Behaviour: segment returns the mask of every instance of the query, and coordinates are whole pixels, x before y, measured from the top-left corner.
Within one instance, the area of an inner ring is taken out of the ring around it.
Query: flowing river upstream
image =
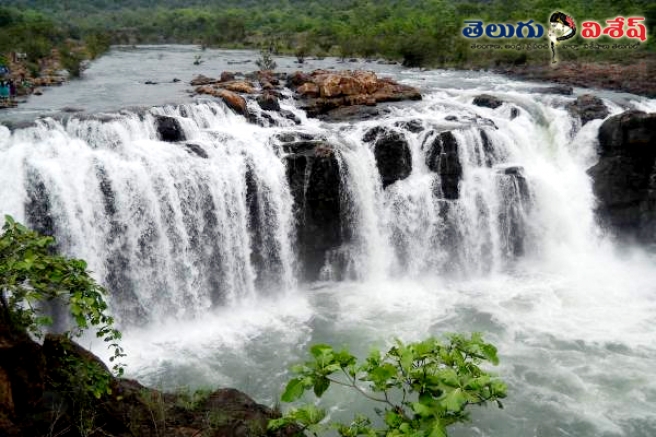
[[[493,369],[509,386],[504,409],[473,407],[471,424],[457,425],[452,435],[502,437],[599,436],[653,437],[656,433],[656,253],[614,243],[594,219],[595,199],[587,169],[596,164],[598,119],[582,125],[564,107],[576,97],[538,92],[549,85],[521,82],[484,72],[422,71],[364,61],[308,60],[302,69],[368,69],[421,89],[423,101],[391,104],[382,116],[359,121],[330,123],[307,118],[289,94],[280,104],[298,118],[299,124],[273,113],[273,126],[261,127],[235,114],[218,101],[189,96],[189,81],[198,74],[216,77],[223,71],[255,71],[255,51],[202,50],[188,46],[116,47],[85,70],[83,79],[46,92],[0,115],[0,212],[55,235],[63,252],[87,261],[96,278],[110,290],[109,302],[123,332],[128,375],[146,385],[171,390],[181,387],[236,387],[263,404],[274,405],[290,375],[288,367],[305,359],[309,344],[320,342],[347,347],[362,357],[371,346],[386,347],[396,338],[413,341],[450,332],[479,332],[498,347],[501,364]],[[299,247],[294,189],[289,182],[289,152],[279,138],[289,134],[320,139],[336,149],[342,210],[341,227],[349,242],[324,255],[317,278],[303,276],[303,248]],[[372,146],[362,138],[376,126],[394,130],[408,142],[413,167],[408,177],[383,188]],[[435,190],[436,174],[427,167],[427,145],[445,131],[451,132],[462,168],[457,200]],[[180,121],[187,141],[204,150],[204,159],[180,144],[158,141],[155,117],[170,116]],[[336,390],[320,402],[336,418],[373,410],[354,395]],[[631,108],[656,113],[656,99],[598,91],[612,115]],[[496,110],[472,105],[472,99],[483,92],[507,102]],[[276,58],[280,72],[300,69],[293,58]],[[105,346],[88,339],[82,343],[103,356]],[[204,63],[192,65],[197,54]]]

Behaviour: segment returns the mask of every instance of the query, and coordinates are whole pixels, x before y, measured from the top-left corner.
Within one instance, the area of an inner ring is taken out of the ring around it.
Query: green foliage
[[[10,216],[6,216],[3,232],[0,236],[0,317],[5,324],[15,329],[25,330],[38,337],[42,336],[42,329],[53,322],[44,312],[44,306],[51,302],[57,302],[65,304],[75,325],[67,334],[71,338],[80,336],[85,329],[94,328],[98,337],[103,339],[112,351],[110,361],[114,362],[113,369],[119,376],[123,374],[123,365],[117,360],[124,356],[123,350],[119,344],[121,333],[113,327],[113,318],[106,314],[107,304],[104,299],[106,292],[90,275],[85,260],[69,259],[56,254],[54,250],[55,240],[51,237],[41,235],[14,221]],[[102,391],[107,388],[95,387]]]
[[[384,409],[375,409],[385,426],[376,428],[368,417],[359,415],[349,424],[324,424],[325,413],[312,404],[289,410],[282,418],[270,421],[268,429],[275,430],[291,425],[298,426],[301,430],[315,435],[333,428],[342,437],[366,436],[371,437],[379,436],[394,437],[406,436],[423,437],[446,437],[448,426],[468,420],[467,406],[482,405],[493,400],[502,409],[501,399],[506,397],[506,385],[499,379],[479,367],[484,361],[498,365],[497,350],[492,344],[484,342],[480,334],[474,334],[469,337],[453,334],[445,342],[432,338],[419,342],[405,344],[399,341],[383,355],[379,350],[372,350],[362,364],[346,350],[338,351],[325,344],[314,345],[311,349],[311,360],[301,365],[294,366],[291,371],[298,375],[289,381],[281,397],[283,402],[292,402],[301,398],[306,391],[312,390],[319,399],[332,385],[341,385],[354,390],[367,399],[384,405]]]
[[[71,48],[67,45],[63,45],[59,47],[60,64],[63,68],[68,71],[70,77],[77,78],[81,76],[84,57],[81,52]]]
[[[273,70],[277,67],[277,63],[273,59],[272,54],[273,50],[271,44],[268,49],[264,49],[260,50],[260,57],[255,61],[257,66],[261,70]]]

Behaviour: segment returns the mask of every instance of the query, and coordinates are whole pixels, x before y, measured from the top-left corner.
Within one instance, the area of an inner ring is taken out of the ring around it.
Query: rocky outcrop
[[[577,97],[575,101],[567,105],[567,110],[572,116],[580,119],[583,126],[590,121],[597,119],[604,119],[610,114],[609,110],[600,98],[590,94],[586,94]]]
[[[157,130],[159,139],[163,141],[170,142],[175,142],[184,141],[186,138],[177,118],[166,116],[157,116],[155,120]]]
[[[437,197],[452,200],[459,198],[459,183],[462,176],[462,166],[459,159],[458,150],[458,143],[452,132],[446,131],[436,135],[433,140],[427,148],[426,163],[429,169],[437,173],[440,177],[439,183],[436,187],[435,193]]]
[[[324,70],[316,70],[310,74],[298,73],[291,75],[288,83],[295,87],[296,94],[302,101],[301,107],[307,111],[308,116],[315,117],[339,108],[350,106],[374,106],[378,103],[407,100],[421,100],[421,95],[418,89],[405,85],[400,84],[388,78],[378,78],[374,72],[368,71],[345,71],[335,72]]]
[[[629,111],[606,120],[598,131],[600,161],[587,171],[593,180],[593,189],[598,201],[597,213],[600,221],[621,238],[632,240],[642,243],[656,243],[656,113],[649,114],[638,111]]]
[[[375,140],[373,149],[376,162],[382,182],[383,189],[399,180],[403,180],[411,174],[412,168],[412,158],[408,143],[404,136],[400,133],[392,130],[377,130],[374,128],[365,134],[366,139]]]
[[[246,99],[234,92],[211,85],[205,85],[200,87],[196,88],[196,94],[206,94],[211,96],[220,98],[230,109],[241,115],[248,115]]]
[[[228,82],[222,82],[217,84],[216,86],[236,93],[250,94],[254,94],[256,91],[252,84],[246,81],[232,81]]]
[[[256,100],[261,109],[271,111],[280,111],[280,105],[277,97],[270,91],[266,91],[259,95]]]
[[[193,86],[200,86],[205,85],[214,84],[218,82],[217,80],[203,75],[199,75],[197,76],[191,80],[190,84]]]
[[[24,333],[11,331],[4,323],[0,328],[0,436],[25,437],[56,435],[73,437],[83,435],[118,437],[177,437],[188,436],[235,437],[271,435],[265,430],[268,420],[277,416],[271,409],[256,403],[246,395],[234,389],[220,389],[210,393],[166,393],[145,387],[133,380],[112,377],[105,366],[98,358],[75,343],[62,336],[47,335],[42,346],[34,342]],[[88,390],[90,368],[108,380],[111,393],[105,392],[98,398]],[[295,435],[292,429],[277,433],[278,436]]]
[[[502,100],[494,96],[486,94],[482,94],[474,98],[472,103],[477,106],[490,108],[495,109],[503,104]]]
[[[294,213],[297,225],[297,241],[300,254],[299,259],[303,259],[303,272],[306,280],[316,280],[324,264],[327,253],[339,247],[343,242],[341,219],[341,181],[340,166],[333,146],[320,139],[295,139],[282,145],[287,154],[285,158],[287,179],[294,199]]]

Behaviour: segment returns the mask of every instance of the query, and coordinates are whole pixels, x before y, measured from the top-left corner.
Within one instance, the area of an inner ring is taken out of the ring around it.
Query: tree
[[[78,337],[88,328],[93,327],[97,336],[107,342],[113,353],[109,360],[114,363],[113,370],[119,376],[123,374],[123,365],[117,360],[125,355],[119,343],[122,334],[113,327],[114,319],[107,314],[108,306],[104,299],[106,292],[89,274],[86,261],[66,258],[57,254],[54,249],[55,243],[54,238],[41,235],[14,221],[12,217],[6,216],[0,239],[0,321],[11,329],[26,331],[37,337],[43,336],[43,328],[51,324],[53,320],[43,312],[47,303],[55,301],[61,302],[67,307],[74,325],[66,334],[69,338]],[[98,387],[90,387],[96,396],[99,397]],[[104,390],[107,381],[102,380]]]
[[[447,426],[468,420],[467,406],[482,405],[490,401],[495,401],[500,408],[504,408],[499,400],[506,397],[506,385],[498,378],[481,369],[478,365],[486,361],[496,365],[498,361],[496,348],[491,344],[484,342],[480,334],[475,333],[469,337],[455,334],[448,336],[446,342],[432,337],[424,341],[407,344],[399,341],[383,355],[379,350],[373,350],[363,364],[358,364],[356,357],[345,350],[337,352],[331,346],[323,344],[314,345],[311,349],[312,359],[304,364],[295,366],[291,369],[297,376],[289,381],[280,399],[285,402],[292,402],[300,398],[306,390],[312,389],[316,396],[320,397],[333,385],[344,386],[354,390],[369,400],[383,405],[384,409],[375,409],[385,425],[381,428],[375,428],[371,419],[358,414],[351,424],[324,424],[325,412],[312,404],[289,410],[282,418],[270,421],[269,428],[275,430],[291,425],[297,426],[301,433],[309,432],[316,436],[333,428],[341,437],[372,436],[447,437]]]

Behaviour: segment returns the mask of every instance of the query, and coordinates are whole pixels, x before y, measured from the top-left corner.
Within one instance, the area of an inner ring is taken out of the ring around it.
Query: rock
[[[373,141],[382,134],[388,131],[387,130],[387,129],[381,126],[377,126],[370,129],[363,135],[362,140],[364,142],[371,142]]]
[[[573,87],[568,85],[557,84],[546,87],[534,88],[530,90],[530,92],[544,94],[573,95]]]
[[[312,116],[328,122],[340,122],[365,120],[374,118],[388,112],[388,110],[369,106],[358,105],[354,106],[350,106],[340,107],[320,113],[316,113],[308,110],[308,116]]]
[[[231,82],[222,82],[218,84],[219,87],[225,89],[229,91],[248,94],[255,94],[255,89],[251,83],[244,81],[233,81]]]
[[[217,80],[212,78],[207,77],[203,75],[199,75],[193,79],[190,83],[193,86],[199,86],[213,84],[217,82]]]
[[[320,93],[318,85],[312,82],[308,82],[303,84],[296,89],[297,94],[302,97],[318,97]]]
[[[411,174],[412,168],[412,158],[408,143],[403,135],[395,131],[387,131],[379,136],[374,145],[374,154],[381,179],[384,188],[399,180],[403,180]]]
[[[199,145],[192,143],[188,143],[184,145],[188,153],[195,155],[201,158],[207,159],[210,157],[209,156],[205,150]]]
[[[315,70],[309,76],[298,72],[291,75],[289,80],[293,83],[304,82],[295,89],[298,97],[304,99],[303,107],[311,117],[316,117],[335,109],[347,106],[374,106],[378,103],[384,102],[421,99],[421,95],[417,89],[409,86],[399,84],[389,78],[378,78],[374,72],[368,71],[347,71],[334,72],[323,70]]]
[[[280,111],[280,105],[278,100],[276,96],[270,92],[266,91],[258,96],[256,100],[261,109],[269,111]]]
[[[287,86],[293,89],[311,81],[311,76],[308,74],[301,71],[296,71],[288,76],[286,82]]]
[[[225,71],[221,73],[219,82],[228,82],[235,81],[235,75],[233,72]]]
[[[186,139],[183,131],[177,119],[173,117],[165,116],[156,116],[155,121],[156,128],[160,140],[168,142],[176,142],[183,141]]]
[[[593,190],[598,199],[597,214],[601,222],[620,238],[645,243],[656,243],[656,113],[649,114],[639,111],[628,111],[622,114],[608,118],[601,126],[598,134],[600,159],[596,165],[589,169],[588,174],[593,178]]]
[[[235,93],[224,89],[217,88],[207,85],[196,89],[197,94],[207,94],[216,97],[221,98],[228,107],[240,115],[248,115],[246,100],[242,97]]]
[[[293,121],[296,125],[300,125],[301,124],[301,120],[291,111],[287,110],[280,110],[279,112],[281,116],[289,120]]]
[[[595,119],[604,119],[610,114],[609,110],[600,98],[589,94],[578,96],[576,100],[566,106],[567,110],[574,117],[578,117],[581,121],[582,126]]]
[[[33,94],[37,96],[41,96],[43,93],[41,89],[37,88],[35,88],[33,92]]]
[[[494,96],[486,94],[482,94],[474,98],[473,103],[474,105],[494,109],[502,105],[504,103],[500,99]]]
[[[429,147],[426,157],[426,164],[430,170],[437,173],[440,177],[440,182],[436,191],[436,196],[446,199],[453,200],[459,198],[459,182],[462,176],[462,167],[459,159],[458,150],[458,143],[452,132],[446,131],[436,135],[432,143]]]
[[[418,133],[424,131],[425,129],[421,121],[422,120],[418,120],[414,120],[406,121],[402,121],[395,123],[395,126],[413,133]]]
[[[515,119],[516,118],[520,115],[520,112],[518,108],[512,106],[510,116],[511,120]]]
[[[173,78],[172,81],[172,83],[178,83],[182,81],[178,78]]]
[[[151,80],[144,82],[144,84],[149,85],[157,85],[158,83],[153,81],[149,81]]]
[[[161,392],[141,385],[137,381],[113,377],[100,359],[74,342],[61,335],[47,335],[42,346],[36,343],[25,333],[11,332],[4,323],[0,328],[0,436],[12,436],[79,435],[80,417],[94,419],[88,424],[103,435],[119,437],[136,436],[154,436],[171,437],[207,435],[212,436],[238,437],[266,434],[266,425],[270,419],[280,417],[277,413],[255,402],[245,394],[233,389],[221,389],[205,394],[180,393],[174,394]],[[107,380],[111,393],[102,393],[98,399],[87,388],[90,368],[101,378]],[[274,434],[279,437],[297,435],[299,430],[288,428]]]
[[[445,118],[446,121],[456,121],[458,120],[457,116],[451,115],[447,116]]]
[[[333,147],[324,141],[315,140],[313,141],[301,141],[282,147],[290,153],[285,157],[287,178],[294,201],[293,208],[297,226],[298,251],[303,262],[303,273],[306,280],[317,280],[328,253],[343,243],[341,216],[341,181],[340,166]]]

